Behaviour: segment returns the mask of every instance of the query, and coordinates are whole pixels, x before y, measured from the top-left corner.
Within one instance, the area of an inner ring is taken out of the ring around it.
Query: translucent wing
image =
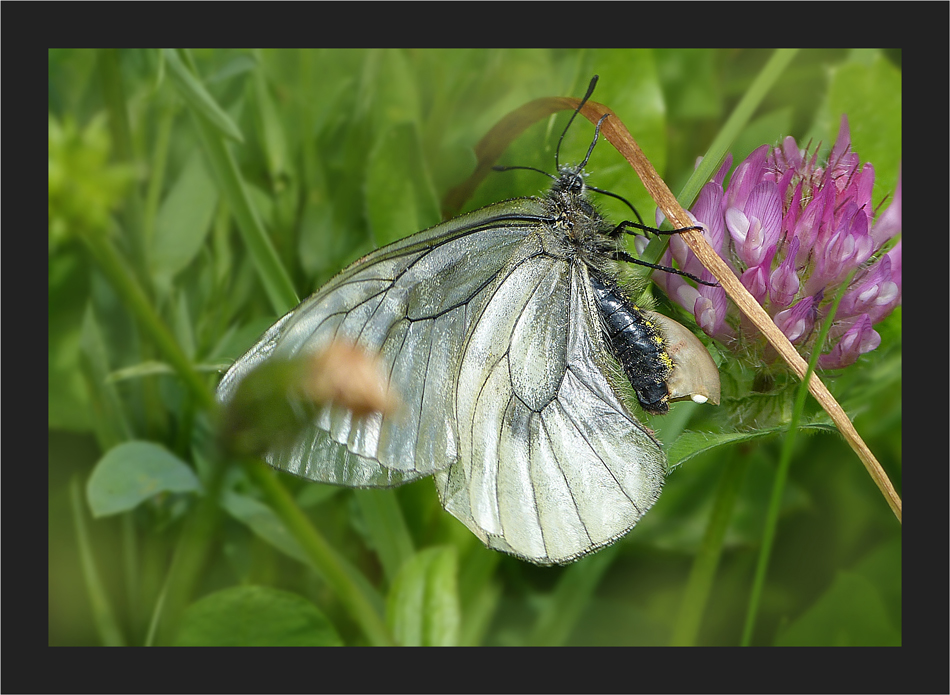
[[[549,256],[537,256],[505,277],[473,326],[462,358],[456,403],[459,438],[459,463],[435,475],[443,506],[489,546],[541,564],[567,563],[626,534],[657,499],[666,473],[666,460],[657,442],[618,400],[604,375],[609,367],[585,266]]]
[[[521,199],[483,208],[454,219],[372,253],[338,274],[326,285],[277,322],[227,373],[218,387],[218,400],[228,401],[242,377],[267,357],[316,353],[335,339],[350,340],[380,355],[390,381],[402,404],[396,413],[383,419],[378,413],[358,420],[342,406],[326,405],[291,447],[273,450],[265,458],[273,466],[312,480],[344,485],[369,487],[397,485],[448,467],[458,460],[458,441],[453,402],[460,358],[476,310],[489,294],[503,268],[537,250],[537,243],[524,245],[537,230],[537,224],[509,218],[543,214],[537,199]]]

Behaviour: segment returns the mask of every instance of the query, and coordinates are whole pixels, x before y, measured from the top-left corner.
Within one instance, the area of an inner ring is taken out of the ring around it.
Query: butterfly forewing
[[[505,220],[515,211],[528,216],[542,213],[538,202],[527,199],[515,206],[504,204],[490,206],[452,220],[373,253],[349,267],[277,323],[229,370],[218,388],[219,400],[227,400],[242,377],[265,358],[318,352],[336,338],[351,341],[379,354],[391,385],[402,403],[395,414],[383,419],[377,414],[355,420],[349,411],[337,405],[325,405],[292,446],[271,450],[265,458],[274,466],[314,480],[353,486],[389,486],[415,479],[451,465],[457,460],[457,437],[453,413],[459,361],[471,321],[501,271],[517,255],[516,248],[536,231],[536,224]]]

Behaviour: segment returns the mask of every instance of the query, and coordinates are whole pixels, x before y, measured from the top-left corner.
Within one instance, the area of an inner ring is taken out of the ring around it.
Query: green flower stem
[[[192,112],[201,141],[223,196],[233,214],[242,238],[254,263],[272,306],[278,314],[284,314],[299,303],[293,284],[265,230],[247,193],[240,173],[225,140],[212,125],[207,122],[202,115]]]
[[[121,514],[122,543],[122,562],[126,591],[127,609],[129,617],[128,623],[131,634],[137,636],[144,633],[143,617],[141,613],[141,576],[140,572],[141,562],[138,540],[136,535],[135,518],[133,514]]]
[[[110,240],[99,234],[86,234],[83,238],[96,261],[121,299],[126,305],[141,327],[152,339],[163,356],[171,365],[200,404],[209,409],[215,406],[213,393],[205,381],[193,367],[191,361],[185,354],[168,328],[154,310],[149,299]]]
[[[191,599],[201,571],[209,554],[209,548],[220,518],[219,498],[226,468],[223,461],[214,461],[205,492],[181,533],[163,589],[156,604],[147,643],[151,644],[157,632],[157,643],[161,645],[171,645],[176,637],[182,613]]]
[[[374,608],[372,598],[362,591],[359,583],[351,577],[343,560],[317,530],[270,470],[257,461],[247,461],[244,468],[264,493],[274,511],[286,525],[306,553],[313,566],[322,576],[360,626],[370,643],[375,646],[390,646],[394,643],[380,613]]]
[[[672,646],[694,646],[715,577],[721,555],[723,541],[731,519],[733,508],[744,478],[748,460],[743,457],[729,461],[722,473],[710,519],[701,546],[692,566],[671,643]]]
[[[70,504],[72,511],[82,569],[93,615],[100,638],[104,646],[125,646],[125,641],[117,622],[105,588],[101,581],[92,553],[91,545],[82,511],[83,506],[78,477],[74,476],[70,482]]]
[[[773,484],[761,546],[750,596],[742,638],[740,646],[750,646],[756,618],[778,522],[778,516],[791,462],[792,446],[795,440],[792,427],[784,439],[780,460]],[[793,427],[797,420],[798,400],[796,398],[796,407],[792,417]],[[812,365],[809,365],[808,378],[812,372]],[[807,379],[802,384],[807,384]],[[807,391],[807,385],[803,390]]]
[[[239,128],[205,88],[203,82],[198,78],[195,64],[189,52],[184,49],[162,49],[161,54],[168,69],[168,74],[178,93],[192,111],[202,114],[213,127],[224,136],[238,143],[244,143],[244,138]]]
[[[809,360],[806,372],[799,386],[787,434],[783,441],[780,460],[773,485],[762,542],[751,592],[741,645],[750,647],[760,600],[766,577],[771,551],[777,528],[779,514],[790,467],[798,428],[808,391],[808,385],[835,317],[837,309],[856,272],[852,271],[839,290],[822,326]]]
[[[146,248],[150,248],[154,242],[154,232],[163,189],[165,181],[165,174],[170,148],[172,128],[176,109],[174,103],[168,103],[161,111],[155,143],[151,160],[149,180],[144,203],[143,222],[143,237]]]
[[[723,161],[732,144],[745,128],[753,115],[786,68],[798,53],[799,49],[777,49],[763,67],[732,112],[709,147],[701,162],[677,197],[686,209],[693,203],[704,185],[710,180]]]
[[[166,574],[166,580],[163,584],[160,590],[155,603],[143,646],[149,647],[154,645],[157,634],[159,620],[164,610],[165,597],[167,593],[168,581],[168,577]]]
[[[688,209],[695,200],[702,188],[712,177],[721,164],[732,144],[748,123],[750,119],[785,69],[798,52],[798,49],[777,49],[752,83],[732,112],[709,147],[702,160],[676,198],[684,208]],[[669,242],[669,236],[656,236],[650,242],[640,257],[647,262],[656,263],[665,250]]]

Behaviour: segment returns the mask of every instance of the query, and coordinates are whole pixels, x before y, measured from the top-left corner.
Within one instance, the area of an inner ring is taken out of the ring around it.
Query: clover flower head
[[[852,152],[848,120],[845,115],[827,162],[819,164],[817,152],[799,148],[794,138],[786,137],[777,147],[762,145],[737,166],[726,187],[722,186],[732,161],[729,155],[714,179],[705,185],[689,214],[704,227],[704,236],[793,343],[807,350],[839,289],[853,271],[857,271],[848,286],[837,311],[830,339],[818,361],[821,369],[839,369],[854,363],[860,355],[876,348],[882,340],[872,326],[887,316],[901,302],[901,242],[884,252],[884,245],[901,232],[901,179],[887,208],[876,216],[871,200],[875,171],[870,163],[861,164],[857,153]],[[693,314],[703,331],[727,345],[748,347],[757,343],[758,334],[750,324],[731,313],[722,288],[690,285],[683,277],[657,271],[653,277],[671,298]],[[681,269],[707,280],[713,279],[682,241],[674,237],[661,263],[669,266],[674,258]]]

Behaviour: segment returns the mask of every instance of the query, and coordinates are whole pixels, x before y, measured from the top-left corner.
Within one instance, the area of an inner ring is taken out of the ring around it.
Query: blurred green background
[[[535,97],[583,95],[592,74],[601,78],[593,99],[614,109],[675,193],[770,57],[770,50],[199,50],[191,52],[50,50],[49,66],[49,645],[173,643],[364,644],[371,640],[269,508],[248,469],[227,463],[221,506],[208,513],[207,540],[195,553],[195,578],[180,592],[171,564],[195,521],[214,450],[212,416],[182,381],[104,268],[101,248],[112,249],[207,387],[286,309],[287,292],[265,286],[239,225],[258,223],[268,236],[298,298],[305,297],[344,266],[372,249],[439,222],[441,198],[473,171],[475,143],[504,115]],[[656,507],[619,543],[566,568],[540,568],[487,550],[439,506],[433,483],[423,480],[392,491],[345,490],[277,476],[312,523],[355,572],[398,643],[732,646],[741,640],[781,439],[769,436],[720,447],[690,459],[672,474]],[[856,457],[836,434],[799,435],[751,643],[759,645],[897,645],[901,643],[901,528]],[[796,53],[730,148],[737,162],[756,147],[792,134],[800,144],[833,142],[842,112],[850,119],[853,149],[876,170],[875,206],[894,192],[901,158],[901,52],[821,49]],[[883,345],[827,383],[901,491],[901,318],[899,309],[879,326]],[[89,505],[86,481],[104,454],[135,439],[162,473],[138,486],[140,497],[115,514]],[[655,210],[635,175],[615,151],[602,141],[588,163],[592,184],[627,197],[649,221]],[[505,152],[500,162],[554,170],[554,148],[568,115],[563,113],[534,125]],[[729,432],[729,410],[741,394],[727,393],[720,409],[676,404],[667,422],[650,421],[670,445],[679,431]],[[549,180],[531,171],[490,174],[464,208],[546,190]],[[560,161],[577,161],[585,154],[593,130],[582,120],[566,137]],[[229,155],[249,206],[242,210],[217,167]],[[597,203],[614,219],[625,218],[622,204],[602,196]],[[164,598],[180,594],[185,614],[170,617]],[[722,542],[703,544],[716,509]],[[235,613],[246,618],[240,630],[227,621]]]

